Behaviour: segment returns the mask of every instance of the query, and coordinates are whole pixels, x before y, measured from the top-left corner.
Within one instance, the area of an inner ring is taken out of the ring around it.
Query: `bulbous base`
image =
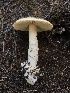
[[[32,68],[28,63],[28,61],[21,63],[21,67],[25,69],[25,73],[24,76],[28,83],[32,85],[34,85],[37,80],[37,74],[38,74],[40,69],[38,68]]]
[[[32,74],[33,75],[25,73],[25,75],[23,75],[28,77],[26,78],[25,78],[29,84],[34,85],[37,80],[37,76],[36,76]]]

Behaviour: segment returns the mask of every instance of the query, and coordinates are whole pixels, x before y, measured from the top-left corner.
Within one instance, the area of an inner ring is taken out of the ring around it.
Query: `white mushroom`
[[[37,76],[34,74],[38,73],[37,66],[38,56],[38,52],[39,48],[38,47],[37,32],[38,30],[38,32],[43,31],[51,30],[53,27],[53,26],[50,22],[43,19],[36,18],[32,17],[26,17],[28,18],[23,18],[16,21],[13,25],[13,27],[17,30],[25,31],[29,31],[29,42],[28,57],[28,62],[27,62],[25,67],[24,67],[26,70],[26,72],[24,76],[28,76],[28,78],[26,78],[27,82],[32,85],[34,85],[37,80]],[[29,69],[26,69],[27,68]]]

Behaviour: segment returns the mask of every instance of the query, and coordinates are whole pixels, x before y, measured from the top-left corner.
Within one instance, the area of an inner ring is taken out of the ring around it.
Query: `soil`
[[[69,83],[70,75],[70,1],[68,0],[0,0],[0,93],[70,93],[69,88],[70,90],[70,81]],[[24,77],[24,71],[21,71],[21,62],[23,62],[27,60],[28,58],[29,38],[29,34],[28,32],[16,31],[12,26],[13,23],[18,19],[24,17],[29,17],[29,16],[41,18],[43,18],[46,20],[50,21],[53,25],[54,26],[52,30],[50,31],[49,31],[38,33],[39,54],[39,56],[38,65],[40,69],[38,80],[34,85],[32,85],[28,84]]]

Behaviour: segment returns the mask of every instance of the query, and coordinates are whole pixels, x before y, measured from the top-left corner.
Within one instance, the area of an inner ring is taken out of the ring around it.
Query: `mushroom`
[[[17,30],[25,31],[29,31],[29,42],[28,57],[28,61],[24,64],[26,64],[24,68],[26,69],[26,73],[23,75],[27,78],[25,78],[29,84],[34,85],[37,80],[36,72],[37,74],[39,71],[39,69],[37,69],[38,53],[38,49],[39,50],[38,46],[37,33],[38,32],[50,30],[54,27],[53,26],[50,22],[43,19],[32,17],[26,17],[28,18],[23,18],[16,21],[13,25],[13,27]],[[21,65],[23,65],[22,62]]]

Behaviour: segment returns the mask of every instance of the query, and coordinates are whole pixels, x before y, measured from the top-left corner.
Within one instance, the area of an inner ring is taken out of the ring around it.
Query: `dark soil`
[[[69,88],[70,90],[70,81],[69,83],[70,75],[70,1],[68,0],[0,0],[0,93],[70,93]],[[33,86],[28,84],[25,79],[24,76],[24,70],[22,73],[20,64],[28,59],[29,37],[29,36],[28,32],[23,32],[14,30],[14,29],[12,26],[13,23],[18,19],[24,17],[28,17],[30,16],[42,18],[43,18],[51,22],[54,26],[54,28],[50,31],[38,33],[39,51],[39,58],[38,65],[40,68],[40,72],[38,80]]]

